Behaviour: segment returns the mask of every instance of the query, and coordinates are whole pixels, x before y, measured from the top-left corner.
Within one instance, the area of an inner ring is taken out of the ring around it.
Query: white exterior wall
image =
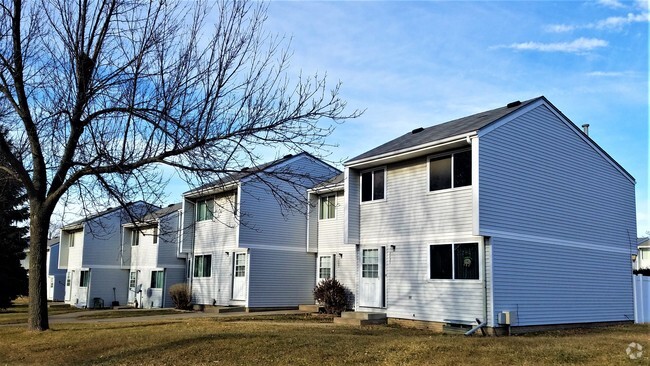
[[[430,321],[458,320],[474,322],[474,318],[484,319],[485,309],[483,242],[481,237],[472,235],[472,186],[436,192],[429,192],[427,156],[387,165],[385,200],[359,203],[359,193],[355,198],[356,202],[348,201],[349,208],[357,205],[360,209],[360,249],[386,247],[385,279],[386,287],[386,313],[390,317]],[[433,244],[448,244],[478,242],[481,259],[480,280],[429,280],[429,246]],[[349,183],[358,189],[360,185],[359,174],[355,174],[357,183]],[[366,310],[360,307],[357,302],[357,309]],[[390,245],[396,246],[394,252]]]
[[[479,234],[492,237],[494,293],[493,315],[505,310],[517,311],[518,325],[530,325],[628,320],[633,313],[630,249],[634,245],[635,221],[634,184],[594,148],[573,128],[567,125],[543,104],[511,121],[480,133],[479,170]]]
[[[317,241],[316,274],[317,282],[319,273],[319,258],[322,256],[334,256],[334,266],[333,270],[334,278],[350,290],[352,296],[351,301],[351,307],[355,302],[355,295],[357,287],[357,272],[356,245],[344,244],[344,235],[345,213],[344,206],[345,196],[343,191],[328,193],[324,193],[320,196],[336,195],[335,219],[319,219],[319,206],[315,208],[316,214],[315,219],[317,231]]]
[[[231,305],[231,295],[232,267],[231,262],[232,254],[237,248],[238,222],[230,207],[235,207],[237,196],[234,190],[218,195],[215,200],[215,211],[213,220],[196,222],[193,229],[195,234],[194,245],[194,256],[201,255],[212,255],[212,262],[211,277],[192,277],[192,292],[193,302],[197,304],[212,305],[215,300],[217,305]],[[192,276],[195,262],[192,257]]]
[[[50,301],[63,301],[65,294],[65,279],[66,269],[58,269],[59,253],[60,244],[57,243],[50,246],[47,253],[47,282],[47,299]]]

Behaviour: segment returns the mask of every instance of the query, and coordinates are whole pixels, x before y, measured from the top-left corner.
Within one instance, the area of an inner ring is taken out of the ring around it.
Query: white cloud
[[[570,42],[545,43],[535,42],[516,43],[509,45],[496,46],[499,48],[508,48],[518,50],[528,51],[551,52],[582,53],[593,50],[594,49],[608,46],[608,42],[604,40],[593,38],[586,38],[582,37]]]
[[[598,0],[597,2],[598,4],[606,7],[618,9],[619,8],[623,8],[626,6],[617,0]]]
[[[546,26],[546,31],[554,33],[563,33],[572,31],[578,29],[616,30],[622,29],[623,26],[630,24],[647,22],[650,20],[650,16],[648,12],[636,14],[629,13],[625,16],[614,16],[591,23],[580,25],[556,24]]]

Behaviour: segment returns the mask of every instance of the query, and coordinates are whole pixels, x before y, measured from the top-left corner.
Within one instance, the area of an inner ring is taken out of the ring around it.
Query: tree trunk
[[[29,246],[30,250],[29,267],[29,309],[28,326],[29,330],[35,330],[40,331],[49,329],[48,311],[47,304],[47,269],[46,265],[47,243],[48,238],[47,235],[50,222],[50,214],[44,211],[40,205],[30,202],[30,242]]]

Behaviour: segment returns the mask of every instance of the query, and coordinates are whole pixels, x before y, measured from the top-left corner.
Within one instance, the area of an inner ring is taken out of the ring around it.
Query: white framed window
[[[386,181],[385,176],[386,172],[386,168],[380,168],[367,171],[361,173],[361,202],[381,200],[385,199]]]
[[[211,255],[198,255],[194,257],[194,277],[211,277]]]
[[[379,278],[379,249],[362,249],[362,278]]]
[[[235,260],[235,277],[245,277],[246,271],[246,253],[236,253]]]
[[[54,288],[54,283],[55,279],[51,277],[49,279],[49,286],[50,288]]]
[[[151,288],[157,288],[155,289],[161,288],[163,287],[164,277],[164,271],[152,271],[151,274]]]
[[[320,199],[320,214],[319,219],[331,219],[335,218],[336,202],[335,204],[336,199],[336,195],[334,193],[333,195],[323,196]]]
[[[319,279],[322,280],[328,279],[332,278],[332,256],[322,256],[320,257],[319,258]]]
[[[80,279],[79,286],[82,287],[88,287],[89,283],[90,274],[89,270],[81,270],[80,273]]]
[[[138,246],[139,244],[139,232],[135,229],[131,231],[131,246]]]
[[[439,155],[429,158],[428,164],[429,168],[429,191],[435,191],[463,187],[472,185],[472,154],[470,149],[441,155]]]
[[[435,244],[429,246],[429,279],[464,280],[480,280],[480,263],[478,243],[460,243],[458,244]]]
[[[70,287],[71,285],[71,278],[72,274],[71,272],[67,272],[66,275],[66,287]]]
[[[204,221],[213,219],[214,205],[214,199],[212,198],[203,200],[197,201],[196,206],[196,221]]]
[[[75,233],[71,232],[68,236],[68,242],[69,248],[70,248],[74,247],[75,243]]]

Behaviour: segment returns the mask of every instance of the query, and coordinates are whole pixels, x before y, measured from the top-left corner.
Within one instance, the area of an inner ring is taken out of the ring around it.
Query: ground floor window
[[[89,283],[89,279],[90,275],[88,270],[84,270],[80,271],[80,279],[79,286],[82,287],[88,287]]]
[[[152,271],[151,276],[151,288],[161,288],[163,287],[164,275],[164,271]]]
[[[468,279],[479,280],[479,258],[478,243],[464,243],[462,244],[442,244],[430,245],[429,251],[430,257],[430,279],[443,279],[464,280]]]
[[[194,267],[194,277],[211,277],[211,255],[198,255],[194,257],[195,266]]]
[[[323,280],[332,278],[332,257],[330,256],[321,256],[323,257],[319,257],[319,279]]]

